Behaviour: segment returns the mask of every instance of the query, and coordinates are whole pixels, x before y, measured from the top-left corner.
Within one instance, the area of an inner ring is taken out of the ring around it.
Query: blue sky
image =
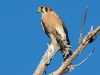
[[[92,27],[93,25],[94,29],[100,25],[100,0],[0,0],[0,75],[32,75],[39,63],[47,48],[46,42],[47,43],[51,42],[50,41],[50,39],[45,34],[42,29],[40,23],[41,19],[41,15],[37,13],[37,10],[39,6],[44,5],[50,6],[55,12],[61,16],[65,23],[69,32],[69,36],[72,47],[73,50],[77,49],[79,37],[81,25],[83,20],[84,12],[87,5],[89,8],[85,25],[83,36],[85,36],[90,29],[91,25]],[[75,67],[75,70],[71,72],[68,72],[68,74],[63,74],[66,75],[100,75],[100,53],[100,34],[95,41],[87,46],[83,52],[73,61],[73,64],[77,64],[83,60],[91,51],[94,47],[95,49],[95,51],[89,59],[79,67]],[[58,52],[54,57],[47,69],[47,74],[43,74],[45,75],[49,75],[48,74],[54,71],[62,64],[63,60],[63,59],[60,52]]]

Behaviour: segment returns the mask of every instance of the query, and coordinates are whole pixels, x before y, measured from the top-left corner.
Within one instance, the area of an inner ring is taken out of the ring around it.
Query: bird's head
[[[40,6],[37,11],[38,12],[42,14],[50,11],[53,11],[50,7],[46,6]]]

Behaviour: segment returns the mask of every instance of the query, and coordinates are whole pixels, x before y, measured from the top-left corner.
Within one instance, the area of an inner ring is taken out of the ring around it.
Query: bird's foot
[[[68,68],[71,73],[74,69],[74,66],[72,65],[70,65],[66,68]]]

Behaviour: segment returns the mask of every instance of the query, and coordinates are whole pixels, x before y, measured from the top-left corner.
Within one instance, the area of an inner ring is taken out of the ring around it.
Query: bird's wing
[[[49,38],[50,38],[49,33],[46,27],[45,26],[45,25],[41,19],[41,22],[42,28]]]
[[[66,41],[67,39],[69,46],[70,44],[69,37],[68,36],[68,32],[64,22],[60,16],[58,15],[57,15],[61,22],[62,26],[64,30],[64,32],[66,35]]]

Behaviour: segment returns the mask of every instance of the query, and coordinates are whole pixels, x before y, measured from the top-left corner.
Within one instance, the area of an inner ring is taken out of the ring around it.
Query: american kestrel
[[[50,7],[46,6],[40,6],[38,9],[38,13],[39,11],[42,15],[41,24],[44,31],[51,39],[52,41],[54,37],[55,39],[56,37],[56,39],[58,43],[61,47],[61,51],[64,59],[65,61],[68,57],[69,59],[70,54],[71,56],[73,52],[72,51],[70,48],[70,42],[68,36],[68,32],[63,21]],[[68,48],[70,49],[65,49]]]

